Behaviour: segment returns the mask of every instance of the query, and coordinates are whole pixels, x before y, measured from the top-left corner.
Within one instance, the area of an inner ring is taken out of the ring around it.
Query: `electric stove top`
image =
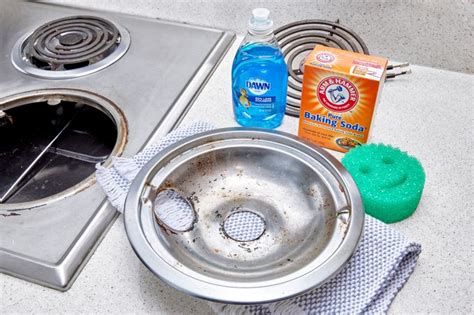
[[[230,32],[154,19],[27,2],[3,1],[0,5],[0,187],[0,271],[60,290],[67,290],[98,244],[118,213],[105,201],[105,195],[95,181],[94,170],[97,163],[110,164],[111,156],[120,155],[131,156],[149,143],[163,136],[177,125],[233,41],[235,35]]]

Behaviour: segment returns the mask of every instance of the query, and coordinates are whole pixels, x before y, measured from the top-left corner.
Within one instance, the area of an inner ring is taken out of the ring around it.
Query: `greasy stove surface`
[[[98,104],[105,103],[116,112],[114,119],[121,124],[117,126],[119,136],[123,137],[120,151],[127,156],[134,154],[147,143],[164,135],[175,126],[206,81],[234,38],[233,34],[217,30],[137,17],[40,4],[3,1],[0,6],[0,111],[16,101],[19,95],[39,95],[48,100],[48,88],[60,99],[63,92],[79,97],[91,97]],[[68,288],[116,215],[116,211],[104,200],[104,195],[91,175],[88,184],[66,194],[43,198],[40,202],[10,203],[0,203],[0,271],[63,290]],[[45,23],[60,18],[75,15],[97,16],[113,21],[128,31],[131,43],[126,53],[116,62],[104,69],[78,78],[53,80],[36,77],[22,73],[13,66],[11,59],[12,50],[18,40]],[[0,182],[9,182],[13,179],[5,177],[9,173],[1,171]],[[0,139],[10,136],[5,134]]]

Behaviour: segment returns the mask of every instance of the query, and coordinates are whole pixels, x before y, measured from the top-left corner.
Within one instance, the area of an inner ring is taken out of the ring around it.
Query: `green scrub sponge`
[[[421,197],[425,181],[425,174],[419,161],[415,158],[395,148],[381,144],[371,144],[360,146],[350,150],[342,159],[342,163],[352,176],[358,187],[360,192],[366,213],[386,223],[391,223],[403,220],[411,215],[416,209]]]

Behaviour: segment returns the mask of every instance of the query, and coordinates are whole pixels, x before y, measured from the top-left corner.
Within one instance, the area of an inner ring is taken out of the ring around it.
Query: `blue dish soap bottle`
[[[269,18],[270,10],[263,8],[257,8],[252,11],[252,16],[248,24],[248,32],[236,54],[232,69],[232,83],[233,105],[235,119],[240,125],[248,127],[275,128],[281,124],[285,113],[288,77],[288,73],[284,57],[273,33],[273,21]]]

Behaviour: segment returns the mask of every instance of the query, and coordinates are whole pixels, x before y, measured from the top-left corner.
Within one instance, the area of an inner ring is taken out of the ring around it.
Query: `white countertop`
[[[392,226],[413,240],[422,244],[423,249],[414,272],[405,286],[397,296],[390,310],[391,314],[424,313],[433,312],[443,314],[454,312],[469,313],[473,307],[471,299],[472,270],[473,150],[473,98],[474,76],[412,65],[412,74],[386,83],[373,125],[371,142],[381,142],[399,147],[417,157],[424,166],[426,174],[426,185],[420,206],[411,218]],[[107,313],[118,313],[205,314],[213,312],[205,301],[192,298],[169,287],[157,279],[137,258],[128,243],[121,216],[118,218],[69,291],[63,293],[5,275],[0,273],[0,313]],[[233,119],[230,87],[231,63],[240,40],[237,40],[186,116],[183,123],[195,120],[208,120],[218,127],[237,126]],[[279,130],[296,134],[298,122],[296,118],[287,117]],[[339,159],[342,154],[334,153]]]

